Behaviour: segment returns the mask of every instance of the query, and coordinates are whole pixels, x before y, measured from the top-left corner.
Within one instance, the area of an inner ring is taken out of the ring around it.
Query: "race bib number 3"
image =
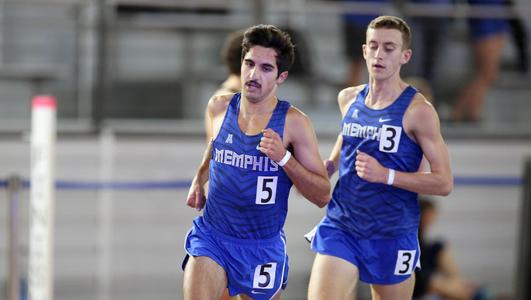
[[[275,204],[276,192],[277,188],[277,184],[278,176],[258,176],[257,181],[256,200],[255,204],[262,205]]]
[[[256,266],[254,274],[253,284],[253,288],[258,289],[269,289],[273,288],[275,280],[277,262],[271,262],[265,264]]]
[[[402,128],[397,126],[383,125],[381,128],[381,132],[379,146],[379,150],[383,152],[393,153],[397,152],[400,140]]]
[[[414,268],[414,263],[416,252],[416,250],[399,250],[398,252],[394,275],[411,275]]]

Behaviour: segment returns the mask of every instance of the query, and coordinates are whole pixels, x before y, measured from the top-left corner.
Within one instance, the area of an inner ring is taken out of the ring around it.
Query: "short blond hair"
[[[391,29],[395,29],[401,32],[402,36],[403,44],[402,49],[409,49],[411,42],[411,30],[408,24],[402,19],[398,17],[394,16],[384,15],[385,16],[380,16],[372,20],[369,24],[367,29],[376,29],[380,28]]]

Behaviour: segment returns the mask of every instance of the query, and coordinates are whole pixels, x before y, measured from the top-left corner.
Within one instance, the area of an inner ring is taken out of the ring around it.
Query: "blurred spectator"
[[[437,208],[434,202],[426,198],[419,197],[421,213],[419,231],[419,240],[421,255],[421,271],[415,271],[416,279],[413,298],[417,300],[424,299],[474,300],[480,300],[493,299],[490,293],[485,289],[463,278],[459,271],[458,267],[451,250],[442,240],[437,240],[429,242],[426,238],[426,233],[436,221],[438,216]]]
[[[242,43],[244,31],[243,30],[239,30],[233,32],[228,35],[224,43],[222,50],[221,56],[224,63],[229,73],[228,77],[226,79],[216,91],[214,95],[220,94],[233,93],[240,91],[241,87],[241,81],[240,77],[242,57]]]
[[[507,38],[507,20],[491,18],[470,18],[469,24],[472,40],[472,50],[475,62],[472,80],[465,86],[452,109],[451,116],[451,121],[461,121],[476,122],[481,119],[482,109],[486,95],[489,89],[494,83],[498,75],[502,51],[505,45]],[[505,0],[468,0],[470,5],[497,5],[502,6]]]
[[[347,80],[347,86],[354,86],[359,85],[362,81],[361,77],[366,67],[364,57],[363,59],[362,46],[366,40],[366,34],[367,26],[372,19],[376,18],[379,14],[361,14],[349,12],[343,15],[343,34],[344,38],[345,54],[349,62],[349,76]],[[340,0],[346,3],[363,2],[361,3],[373,2],[376,4],[382,4],[389,3],[389,0]]]
[[[414,48],[417,49],[416,53],[412,58],[412,62],[411,66],[415,68],[414,75],[424,78],[432,85],[434,86],[437,63],[444,48],[445,42],[451,19],[446,17],[428,16],[416,16],[410,18],[410,22],[414,35],[413,40]],[[409,2],[417,4],[444,5],[448,5],[454,4],[455,0],[409,0]]]
[[[509,20],[509,25],[511,32],[512,39],[516,49],[517,59],[517,69],[526,74],[529,70],[529,60],[528,37],[527,32],[524,24],[521,18],[515,17],[510,19]],[[513,12],[517,12],[514,8],[514,0],[504,0],[503,4],[511,8]]]

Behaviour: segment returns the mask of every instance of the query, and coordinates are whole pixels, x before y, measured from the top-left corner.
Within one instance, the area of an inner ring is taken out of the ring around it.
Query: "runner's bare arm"
[[[425,172],[421,170],[417,172],[401,172],[395,171],[395,175],[393,185],[397,187],[418,193],[434,195],[448,195],[453,188],[453,179],[450,166],[448,150],[440,131],[440,125],[438,117],[432,105],[426,101],[418,100],[413,102],[404,117],[404,127],[407,133],[413,137],[420,146],[430,166],[430,172]],[[390,169],[383,167],[374,157],[362,152],[358,152],[356,163],[356,169],[360,177],[371,182],[387,183]]]
[[[342,118],[343,118],[348,110],[349,106],[354,102],[359,92],[363,89],[364,85],[359,86],[346,88],[340,91],[337,98],[338,104]],[[330,177],[338,170],[340,154],[341,149],[343,140],[341,132],[337,136],[336,142],[329,156],[328,160],[325,160],[324,163],[326,169],[329,177]]]
[[[263,152],[275,161],[280,161],[284,156],[286,152],[286,144],[291,144],[294,152],[292,157],[283,167],[285,171],[295,186],[305,198],[320,207],[326,206],[330,199],[330,183],[318,151],[315,132],[309,118],[297,109],[292,107],[288,113],[284,133],[284,141],[280,140],[280,136],[276,133],[269,129],[264,132],[264,138],[260,145],[264,144]]]
[[[422,149],[423,153],[429,164],[430,168],[429,172],[422,171],[414,173],[396,174],[394,185],[406,189],[423,194],[448,195],[453,188],[453,179],[447,146],[441,134],[439,118],[433,106],[428,102],[424,100],[419,100],[413,102],[404,117],[404,127],[406,131],[410,131],[413,136]]]

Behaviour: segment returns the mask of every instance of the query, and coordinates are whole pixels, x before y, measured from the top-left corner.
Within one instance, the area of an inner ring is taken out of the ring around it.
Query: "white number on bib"
[[[277,182],[278,176],[258,176],[257,181],[256,204],[261,205],[274,204],[276,196]]]
[[[256,266],[254,274],[253,284],[253,288],[265,289],[269,289],[273,288],[275,280],[277,262],[271,262],[266,264]]]
[[[393,153],[397,152],[400,140],[402,128],[397,126],[383,125],[381,128],[379,147],[379,150],[383,152]]]
[[[409,250],[411,251],[403,250],[399,250],[398,253],[397,261],[396,262],[394,275],[409,275],[412,273],[414,266],[414,262],[416,251],[417,250]]]

